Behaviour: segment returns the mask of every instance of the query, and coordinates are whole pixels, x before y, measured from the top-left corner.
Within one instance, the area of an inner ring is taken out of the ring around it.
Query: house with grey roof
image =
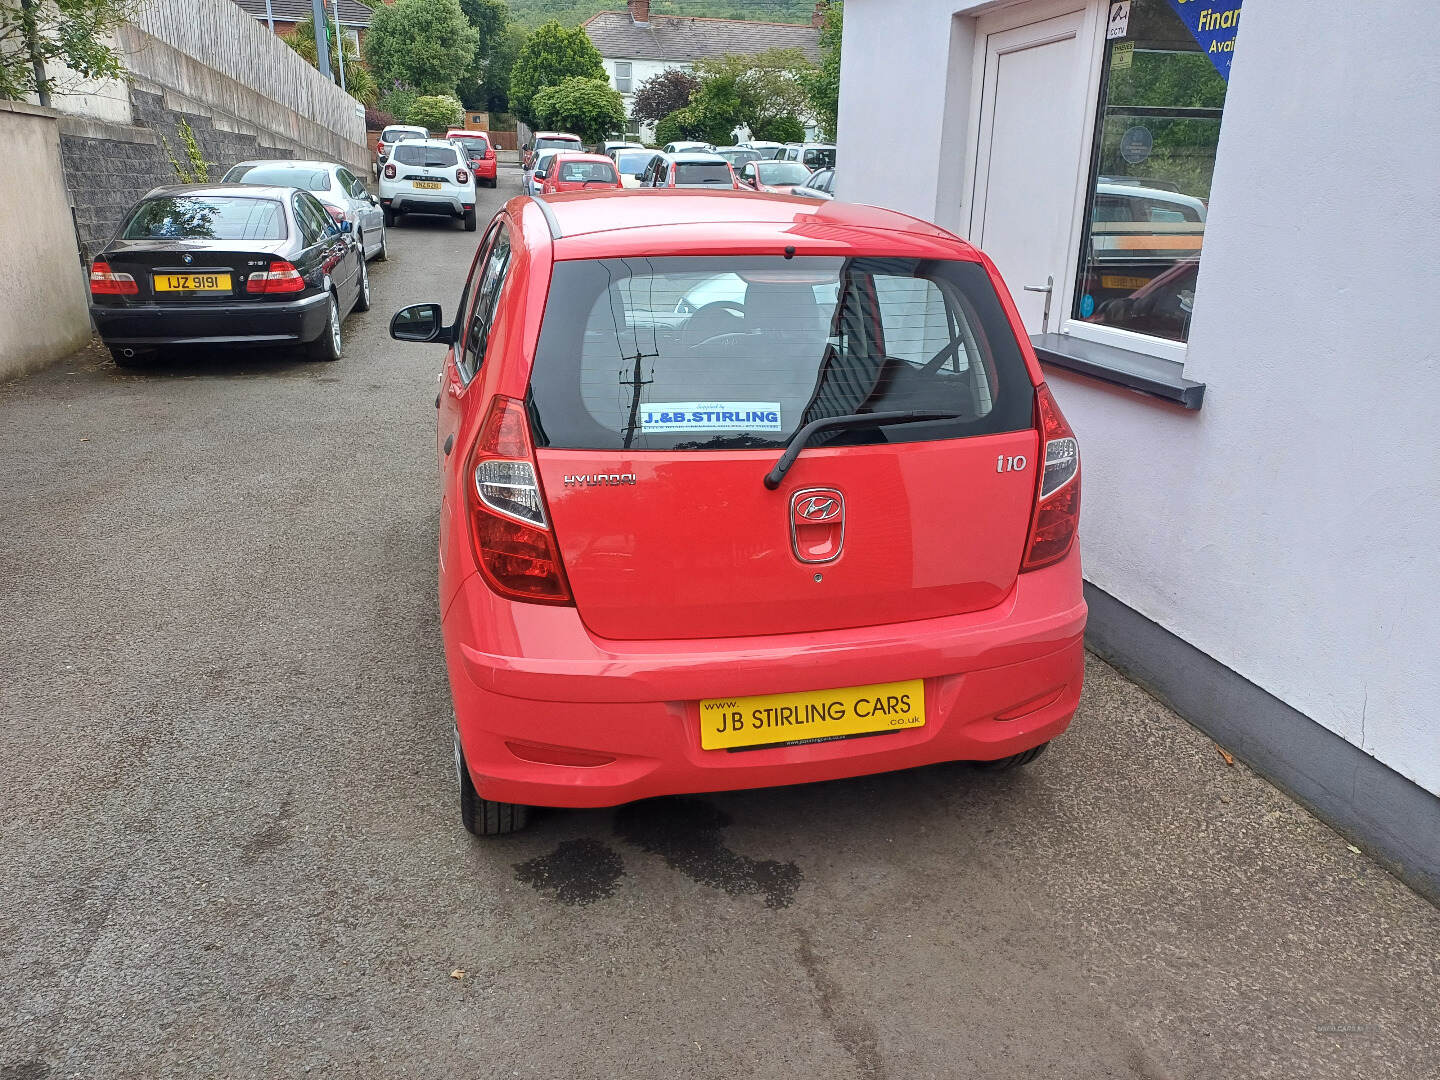
[[[291,33],[296,24],[312,16],[312,0],[234,0],[238,7],[257,20],[266,24],[277,34]],[[373,11],[358,0],[324,0],[325,10],[331,19],[335,19],[338,2],[338,20],[342,35],[351,39],[358,49],[373,16]]]
[[[650,14],[650,0],[628,0],[627,10],[599,12],[582,25],[601,57],[612,86],[624,96],[628,116],[632,107],[635,88],[652,76],[673,67],[688,71],[696,61],[728,55],[751,55],[773,49],[799,49],[812,63],[820,60],[819,35],[827,9],[825,0],[817,1],[810,25],[674,15]],[[648,141],[653,137],[653,126],[631,128]]]

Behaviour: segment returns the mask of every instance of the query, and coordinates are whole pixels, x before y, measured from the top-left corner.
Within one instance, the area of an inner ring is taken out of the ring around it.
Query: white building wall
[[[611,86],[618,89],[615,66],[617,62],[632,64],[631,92],[622,92],[627,116],[631,115],[634,98],[634,91],[642,83],[653,76],[671,68],[690,70],[690,64],[682,62],[654,59],[617,59],[604,57],[602,61]],[[646,141],[653,141],[654,124],[646,124],[641,127],[641,133]]]
[[[1432,792],[1440,794],[1440,547],[1440,348],[1431,323],[1440,289],[1440,122],[1440,36],[1415,30],[1434,23],[1429,0],[1400,0],[1358,9],[1339,0],[1319,0],[1303,7],[1253,2],[1245,7],[1228,91],[1185,375],[1207,383],[1204,407],[1196,414],[1056,370],[1049,378],[1081,440],[1085,477],[1082,535],[1087,575],[1096,585]],[[946,180],[963,172],[964,118],[953,112],[969,83],[971,43],[956,0],[850,0],[846,13],[837,188],[842,197],[885,205],[934,219]],[[904,130],[904,158],[874,154],[874,142]]]

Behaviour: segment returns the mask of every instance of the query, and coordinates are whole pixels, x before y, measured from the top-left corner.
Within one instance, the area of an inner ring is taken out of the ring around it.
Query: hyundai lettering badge
[[[832,488],[810,488],[794,492],[790,502],[790,529],[794,554],[802,563],[828,563],[838,558],[843,546],[845,527],[845,505],[842,493]]]

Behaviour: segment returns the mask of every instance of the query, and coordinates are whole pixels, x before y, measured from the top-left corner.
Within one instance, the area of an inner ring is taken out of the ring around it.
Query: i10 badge
[[[997,473],[1025,470],[1028,464],[1027,459],[1024,455],[1010,456],[1000,454],[997,458]]]

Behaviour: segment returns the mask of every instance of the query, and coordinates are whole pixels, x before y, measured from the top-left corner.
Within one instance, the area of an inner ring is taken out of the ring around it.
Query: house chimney
[[[812,16],[812,27],[816,29],[820,29],[824,27],[829,5],[827,0],[816,0]]]
[[[628,10],[633,22],[638,25],[648,25],[650,20],[650,0],[628,0]]]

